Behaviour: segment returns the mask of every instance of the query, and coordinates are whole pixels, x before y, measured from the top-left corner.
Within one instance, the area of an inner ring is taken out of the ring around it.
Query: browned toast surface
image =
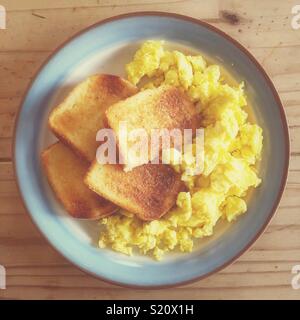
[[[63,142],[69,145],[75,152],[86,160],[90,162],[94,160],[98,143],[96,140],[96,134],[99,129],[103,128],[103,115],[107,108],[121,99],[127,98],[137,92],[137,88],[125,80],[117,76],[101,74],[88,77],[86,80],[76,86],[70,93],[65,100],[52,111],[49,118],[49,124],[51,129],[58,138]]]
[[[149,160],[151,160],[150,151],[151,133],[153,129],[178,129],[183,133],[183,129],[192,129],[194,131],[198,125],[198,114],[195,106],[181,90],[175,87],[165,85],[158,88],[144,90],[126,99],[120,101],[110,106],[106,111],[106,115],[109,126],[114,130],[118,140],[119,126],[121,122],[126,123],[128,133],[132,130],[141,128],[145,129],[148,136],[148,140]],[[126,158],[126,153],[119,140],[120,153]],[[128,150],[136,141],[128,141]]]
[[[48,180],[57,197],[61,202],[70,215],[76,218],[89,219],[97,219],[108,215],[117,210],[116,206],[90,190],[83,182],[85,175],[88,169],[88,165],[83,160],[79,158],[66,146],[60,142],[57,142],[49,147],[42,153],[41,158]]]
[[[169,166],[161,164],[146,164],[135,168],[131,171],[125,173],[121,165],[105,164],[100,164],[95,161],[91,166],[85,178],[85,182],[90,189],[119,206],[135,214],[144,220],[151,220],[158,219],[163,215],[175,204],[178,193],[183,189],[183,184],[178,174]]]

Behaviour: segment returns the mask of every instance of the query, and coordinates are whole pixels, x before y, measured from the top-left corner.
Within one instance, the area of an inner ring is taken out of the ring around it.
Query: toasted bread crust
[[[129,97],[137,92],[137,88],[118,76],[102,74],[91,76],[74,88],[63,102],[52,111],[49,117],[49,125],[54,134],[63,142],[73,149],[79,156],[89,162],[93,161],[95,157],[98,144],[96,140],[96,134],[103,126],[103,118],[104,113],[108,107],[122,99]]]
[[[118,209],[115,205],[89,190],[83,182],[85,174],[88,168],[88,164],[79,159],[70,149],[60,142],[58,142],[45,149],[40,157],[49,182],[58,200],[62,203],[66,210],[72,217],[82,219],[98,219],[111,214]]]
[[[98,164],[95,160],[90,168],[84,180],[88,187],[95,192],[119,206],[132,212],[144,220],[153,220],[158,219],[166,213],[175,204],[178,193],[184,189],[184,185],[180,179],[180,175],[178,174],[169,166],[161,164],[146,164],[135,168],[129,172],[124,172],[122,165],[102,164]]]
[[[117,139],[119,136],[119,126],[120,122],[126,122],[128,133],[132,130],[141,128],[145,129],[148,136],[148,140],[149,160],[153,160],[150,153],[151,147],[151,134],[154,129],[179,129],[182,134],[184,129],[192,129],[194,133],[198,125],[198,114],[195,106],[181,90],[175,87],[165,85],[158,88],[144,90],[128,98],[118,102],[110,106],[105,113],[106,115],[108,124],[116,133]],[[125,152],[122,148],[122,144],[119,143],[120,154],[126,158]],[[128,140],[128,151],[135,141]],[[128,164],[128,167],[134,167],[136,164]]]

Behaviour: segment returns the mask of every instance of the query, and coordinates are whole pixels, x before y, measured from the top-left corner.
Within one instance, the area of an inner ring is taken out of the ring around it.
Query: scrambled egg
[[[208,65],[202,56],[188,56],[178,51],[168,51],[163,48],[163,41],[146,41],[136,53],[133,60],[126,67],[128,78],[133,84],[139,84],[142,79],[147,81],[143,88],[157,87],[163,84],[169,84],[180,88],[185,91],[198,108],[201,116],[201,122],[198,127],[204,127],[204,169],[201,175],[191,175],[188,170],[193,166],[193,161],[187,157],[181,164],[177,164],[175,150],[172,158],[174,169],[182,174],[182,179],[188,187],[188,192],[180,192],[177,199],[176,207],[159,220],[144,222],[131,213],[121,210],[118,214],[102,219],[101,223],[104,227],[100,237],[99,247],[110,247],[114,250],[129,255],[133,254],[133,248],[138,248],[142,254],[150,254],[157,260],[161,259],[164,253],[177,249],[183,252],[190,252],[193,248],[194,239],[212,235],[214,227],[220,218],[226,219],[229,223],[247,211],[247,205],[244,199],[250,187],[257,187],[261,182],[256,172],[255,165],[260,158],[262,147],[262,129],[257,125],[247,121],[248,114],[243,108],[247,103],[243,88],[243,83],[236,87],[231,86],[223,81],[219,65]]]

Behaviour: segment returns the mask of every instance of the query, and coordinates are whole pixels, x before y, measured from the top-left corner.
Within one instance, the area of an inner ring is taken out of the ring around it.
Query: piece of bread
[[[151,134],[154,129],[179,129],[182,136],[184,129],[192,129],[194,134],[198,124],[198,114],[195,105],[189,99],[184,92],[177,88],[168,85],[164,85],[154,89],[147,89],[136,94],[126,99],[120,101],[110,106],[105,113],[107,118],[108,125],[115,131],[119,146],[119,151],[125,163],[125,169],[129,170],[139,164],[132,160],[128,152],[137,140],[131,140],[127,138],[127,151],[120,140],[119,133],[119,124],[122,122],[126,123],[128,136],[132,130],[141,128],[145,129],[148,137],[148,157],[149,161],[154,159],[151,154]],[[126,146],[126,139],[122,133],[121,136],[125,141]],[[161,144],[158,151],[160,157]]]
[[[183,190],[184,186],[179,174],[174,171],[170,166],[161,164],[146,164],[135,168],[129,172],[124,172],[122,165],[116,164],[100,164],[95,160],[89,170],[84,180],[88,187],[95,192],[119,206],[135,214],[143,220],[153,220],[158,219],[162,216],[174,206],[179,192]]]
[[[51,112],[49,119],[49,124],[52,131],[60,140],[68,145],[79,155],[89,162],[92,162],[95,158],[97,147],[99,143],[96,140],[96,134],[99,129],[103,128],[103,118],[104,113],[109,106],[136,93],[138,89],[126,80],[117,76],[102,74],[88,77],[86,80],[76,86],[70,93],[64,101]]]
[[[88,164],[74,154],[72,150],[59,141],[42,152],[41,158],[48,180],[57,197],[71,216],[75,218],[88,219],[96,219],[101,218],[110,214],[117,210],[116,206],[90,190],[83,182],[85,175],[88,169]]]

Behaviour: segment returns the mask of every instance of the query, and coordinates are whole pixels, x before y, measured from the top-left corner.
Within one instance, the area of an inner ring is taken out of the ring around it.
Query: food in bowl
[[[190,252],[193,248],[193,239],[212,235],[214,227],[220,218],[231,222],[248,209],[244,198],[251,187],[257,187],[261,182],[255,166],[261,155],[263,137],[262,130],[257,124],[247,121],[248,115],[244,108],[247,104],[243,83],[236,87],[229,85],[222,78],[220,65],[208,65],[202,56],[188,56],[178,51],[166,51],[162,41],[147,41],[142,45],[126,68],[129,81],[135,85],[139,85],[142,80],[146,81],[142,88],[152,88],[167,84],[178,87],[186,93],[199,109],[200,118],[198,127],[204,127],[205,137],[205,147],[204,170],[202,174],[194,176],[187,175],[187,169],[193,165],[193,158],[188,158],[180,165],[174,165],[174,169],[182,175],[182,179],[186,184],[188,191],[179,193],[177,200],[176,207],[160,219],[150,222],[142,222],[136,216],[122,210],[117,214],[100,220],[105,227],[100,236],[100,247],[107,246],[127,254],[132,254],[133,248],[137,248],[144,254],[150,254],[160,260],[164,253],[177,249],[184,252]]]
[[[126,181],[131,186],[131,179],[114,179],[112,173],[110,181],[111,192],[105,192],[107,185],[98,179],[91,182],[87,173],[85,181],[89,188],[119,207],[118,211],[100,219],[100,248],[106,247],[125,254],[132,255],[135,249],[142,254],[150,255],[159,261],[166,252],[177,250],[188,252],[193,250],[194,240],[212,235],[217,222],[222,219],[232,222],[247,210],[246,197],[251,189],[259,186],[261,180],[258,176],[258,164],[260,159],[263,139],[262,130],[257,124],[248,120],[248,113],[245,109],[247,102],[243,83],[234,86],[224,77],[220,65],[210,64],[200,55],[186,55],[179,51],[166,50],[163,41],[146,41],[126,66],[128,80],[125,85],[131,88],[138,87],[139,93],[132,89],[128,97],[118,97],[118,101],[109,100],[109,103],[103,103],[95,98],[95,110],[107,115],[101,124],[113,126],[113,121],[108,116],[113,109],[118,114],[116,106],[126,106],[126,99],[134,99],[143,92],[156,93],[167,85],[180,91],[196,109],[197,127],[204,128],[204,147],[205,153],[203,171],[199,174],[191,174],[195,168],[195,155],[196,149],[194,140],[190,153],[182,155],[176,148],[172,148],[171,166],[175,174],[181,177],[184,190],[177,189],[177,193],[168,204],[168,210],[164,210],[163,214],[152,212],[150,221],[136,211],[134,206],[136,199],[142,192],[138,185],[134,186],[135,193],[122,193],[119,185]],[[139,204],[144,205],[158,200],[153,189],[141,188],[146,191],[144,195],[139,197]],[[88,95],[68,97],[72,103],[67,113],[67,118],[71,117],[79,99],[84,107]],[[86,128],[90,116],[83,107],[77,119],[85,119],[80,127]],[[122,171],[122,175],[135,175],[133,170],[141,170],[140,166],[126,173]],[[174,190],[168,192],[162,197],[168,199]],[[94,161],[89,172],[98,165]],[[137,114],[128,112],[132,119]],[[179,165],[177,160],[180,156],[183,160]],[[76,152],[76,147],[72,143],[71,147]],[[119,78],[119,82],[127,81]],[[149,107],[149,112],[155,117]],[[85,161],[91,162],[91,157]],[[164,178],[160,183],[164,185]],[[126,110],[123,115],[126,119]],[[69,133],[64,133],[59,138]],[[68,139],[63,138],[62,142]]]
[[[43,151],[41,157],[48,180],[54,190],[57,197],[71,216],[78,219],[99,219],[108,215],[109,215],[118,210],[118,207],[104,198],[98,196],[85,185],[83,181],[89,165],[76,156],[73,151],[61,142],[57,142],[50,146],[50,147]]]
[[[125,208],[136,215],[140,220],[147,221],[155,220],[159,219],[174,206],[177,196],[184,187],[179,174],[169,166],[162,164],[153,164],[149,163],[136,167],[128,172],[124,171],[124,166],[117,164],[99,164],[96,160],[86,173],[85,182],[90,189],[101,196],[111,201],[120,207]]]
[[[169,134],[177,130],[177,134],[184,135],[185,130],[190,129],[194,133],[199,122],[197,109],[184,92],[174,86],[166,85],[162,85],[157,88],[150,88],[142,91],[137,94],[110,106],[106,111],[106,115],[108,126],[114,130],[119,144],[119,152],[123,155],[127,155],[123,170],[128,171],[135,167],[148,162],[153,162],[159,155],[166,146],[154,139],[155,130],[159,134],[161,130],[166,130]],[[135,153],[126,152],[126,150],[134,149],[135,145],[140,142],[141,137],[138,133],[137,137],[125,137],[125,142],[122,132],[122,123],[126,124],[127,131],[139,133],[139,130],[144,130],[147,139],[146,148],[149,150],[144,150],[144,157],[135,157]],[[157,143],[158,149],[154,151],[151,146]],[[175,137],[173,141],[175,144]]]
[[[57,137],[61,141],[72,149],[79,157],[88,162],[94,161],[97,147],[96,135],[99,128],[104,126],[104,114],[107,108],[111,105],[136,93],[137,93],[137,88],[127,81],[117,76],[101,74],[103,75],[93,75],[77,85],[64,100],[63,102],[53,109],[49,117],[49,126],[51,130]]]

